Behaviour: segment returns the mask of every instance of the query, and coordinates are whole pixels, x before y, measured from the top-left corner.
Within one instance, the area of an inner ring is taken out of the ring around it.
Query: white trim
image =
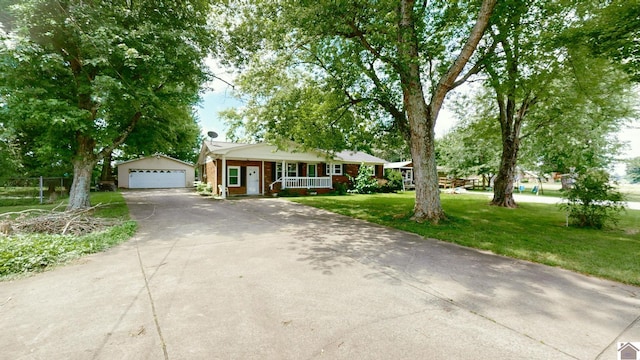
[[[282,163],[276,163],[276,178],[285,177],[298,177],[298,168],[299,164],[296,162],[287,162],[283,161]],[[290,166],[294,165],[295,172],[291,172],[294,174],[290,174],[289,167]],[[286,167],[286,172],[282,171],[282,169],[285,169]],[[278,170],[278,166],[280,166],[280,171]]]
[[[326,163],[325,170],[326,174],[329,175],[343,175],[343,164],[331,163]],[[339,170],[337,173],[335,170],[337,165],[338,167],[339,165]]]
[[[228,166],[227,169],[227,173],[226,175],[227,179],[228,187],[240,187],[242,182],[241,175],[241,167],[239,166]],[[235,176],[237,179],[237,184],[232,184],[230,180],[231,180],[231,176],[230,174],[232,169],[238,170],[237,171],[237,175]]]
[[[227,169],[226,161],[226,157],[222,155],[222,174],[221,178],[222,184],[222,198],[225,199],[227,195],[227,178],[226,174],[227,172],[226,167]]]

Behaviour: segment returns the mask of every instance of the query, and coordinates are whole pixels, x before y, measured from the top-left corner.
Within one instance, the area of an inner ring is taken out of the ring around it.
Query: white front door
[[[260,194],[259,167],[255,166],[247,166],[247,177],[246,181],[247,185],[247,195],[256,195]]]

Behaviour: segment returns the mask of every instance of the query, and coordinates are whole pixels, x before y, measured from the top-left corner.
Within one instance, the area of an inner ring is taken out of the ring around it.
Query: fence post
[[[43,178],[41,175],[39,178],[39,194],[40,204],[44,203],[43,202]]]

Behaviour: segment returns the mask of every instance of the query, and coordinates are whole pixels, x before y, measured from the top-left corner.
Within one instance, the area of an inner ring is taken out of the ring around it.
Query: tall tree
[[[492,205],[516,207],[513,197],[513,186],[516,167],[523,139],[533,137],[537,133],[552,129],[557,131],[551,138],[558,142],[563,136],[563,131],[569,134],[577,134],[580,128],[601,128],[600,132],[593,131],[590,136],[605,137],[625,119],[624,114],[627,103],[622,101],[617,110],[610,100],[623,97],[627,89],[620,85],[624,80],[608,62],[586,56],[580,44],[566,43],[563,33],[572,25],[569,20],[575,8],[551,1],[537,0],[528,2],[506,1],[498,6],[490,31],[495,47],[494,55],[487,59],[484,70],[488,76],[487,86],[494,93],[497,117],[501,129],[502,147],[500,167],[495,182]],[[596,78],[594,74],[605,75],[602,79]],[[577,126],[581,121],[585,126]]]
[[[124,142],[141,122],[172,119],[154,116],[168,109],[182,108],[197,101],[200,84],[206,79],[203,62],[212,40],[207,23],[210,8],[207,0],[189,0],[171,4],[160,0],[137,2],[125,1],[29,0],[18,3],[11,8],[15,15],[15,33],[9,41],[3,41],[0,50],[0,96],[5,99],[9,125],[21,135],[27,134],[26,129],[38,129],[31,139],[38,153],[48,154],[57,153],[64,159],[71,159],[74,178],[70,193],[68,210],[90,206],[89,193],[92,170],[98,162]]]
[[[363,1],[286,1],[259,1],[244,7],[234,3],[227,24],[233,28],[226,35],[232,45],[225,52],[228,61],[243,67],[244,86],[239,90],[255,100],[255,107],[250,102],[241,115],[255,113],[256,106],[268,106],[272,116],[252,128],[283,132],[282,137],[291,138],[289,129],[293,129],[299,140],[318,138],[317,133],[331,135],[329,130],[341,122],[357,124],[356,131],[361,131],[382,118],[386,125],[372,128],[400,131],[409,143],[414,166],[416,193],[413,220],[437,222],[445,216],[440,203],[434,145],[434,127],[445,98],[450,90],[461,84],[478,71],[477,67],[467,65],[481,41],[497,0],[488,0],[461,3],[445,1],[418,2],[411,0],[367,2]],[[318,109],[312,119],[307,116],[290,116],[291,110],[307,92],[310,85],[324,96],[316,96],[317,103],[307,102],[305,106]],[[287,78],[281,86],[268,77]],[[350,143],[344,140],[337,145],[345,146]]]
[[[523,139],[523,162],[530,168],[537,168],[544,173],[558,172],[565,174],[571,172],[583,173],[588,169],[609,167],[615,162],[623,147],[616,135],[625,123],[637,117],[634,105],[638,100],[628,79],[616,66],[612,66],[606,59],[593,58],[582,48],[575,48],[570,51],[568,69],[571,75],[561,75],[562,83],[557,82],[551,85],[556,96],[539,103],[537,109],[531,113],[530,123],[545,125],[537,128],[535,133]]]

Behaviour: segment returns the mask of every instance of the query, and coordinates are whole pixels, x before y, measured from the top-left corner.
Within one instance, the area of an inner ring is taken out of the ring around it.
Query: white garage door
[[[179,188],[186,187],[186,170],[170,170],[148,169],[131,169],[129,173],[129,188]]]

